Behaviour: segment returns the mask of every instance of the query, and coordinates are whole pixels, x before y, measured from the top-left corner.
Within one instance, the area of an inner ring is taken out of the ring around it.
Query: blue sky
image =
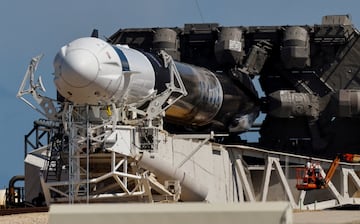
[[[42,0],[3,0],[0,4],[0,26],[1,30],[0,45],[0,63],[2,81],[0,83],[0,101],[2,105],[0,112],[0,140],[1,144],[0,169],[0,188],[6,187],[11,176],[24,173],[24,135],[30,131],[34,121],[42,116],[15,97],[25,72],[31,58],[41,53],[45,55],[39,66],[37,74],[42,76],[47,91],[46,95],[55,97],[55,90],[52,80],[52,62],[55,55],[61,46],[77,38],[90,35],[93,28],[98,28],[101,36],[109,36],[121,28],[139,27],[176,26],[183,27],[183,23],[215,22],[225,26],[236,25],[250,26],[255,25],[286,25],[319,24],[323,15],[338,14],[351,14],[354,25],[360,28],[360,0],[329,0],[325,1],[313,0],[292,1],[288,0],[253,0],[249,1],[229,0],[197,0],[201,10],[200,14],[195,0],[133,0],[129,1],[109,0],[100,1],[96,0],[64,0],[60,1]]]

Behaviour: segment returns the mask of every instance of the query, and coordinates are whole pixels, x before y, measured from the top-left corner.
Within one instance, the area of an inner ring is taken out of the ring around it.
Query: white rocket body
[[[171,75],[169,68],[164,66],[164,62],[156,55],[146,52],[142,52],[123,45],[112,45],[98,38],[87,37],[78,39],[61,48],[54,61],[55,75],[54,81],[58,91],[64,98],[76,104],[99,105],[108,105],[112,103],[139,107],[152,98],[155,94],[159,94],[167,88]],[[239,86],[234,83],[232,79],[225,75],[218,75],[204,68],[180,62],[174,62],[176,68],[180,75],[188,95],[178,100],[167,109],[165,119],[171,123],[188,126],[201,126],[212,124],[222,129],[239,130],[243,129],[238,117],[248,113],[249,108],[253,108],[253,104]]]
[[[154,92],[155,76],[152,66],[148,59],[140,52],[121,45],[113,46],[100,39],[96,38],[87,37],[78,39],[61,48],[54,61],[55,75],[54,82],[60,94],[68,100],[77,104],[88,104],[96,105],[100,103],[116,103],[123,102],[129,104],[140,104],[146,98]]]

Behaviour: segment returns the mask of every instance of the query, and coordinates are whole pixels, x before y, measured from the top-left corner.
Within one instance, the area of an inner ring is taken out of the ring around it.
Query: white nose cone
[[[88,86],[90,84],[97,78],[99,71],[99,63],[95,55],[91,52],[85,49],[77,49],[71,51],[67,53],[66,57],[63,58],[63,62],[61,68],[61,72],[62,78],[68,85],[79,88]]]
[[[88,104],[97,105],[114,101],[114,94],[121,88],[122,76],[122,69],[120,60],[113,47],[107,43],[97,38],[80,38],[72,42],[61,48],[54,60],[55,77],[53,78],[58,91],[62,96],[68,100],[77,104]]]
[[[138,51],[127,47],[113,46],[102,40],[97,38],[86,37],[75,40],[60,49],[54,60],[54,81],[57,89],[61,96],[70,101],[77,104],[106,105],[110,103],[133,104],[141,104],[154,93],[155,77],[154,71],[150,62],[145,55]]]

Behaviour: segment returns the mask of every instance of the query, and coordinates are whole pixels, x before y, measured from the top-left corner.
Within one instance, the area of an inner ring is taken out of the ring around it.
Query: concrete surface
[[[255,224],[259,223],[274,224],[293,224],[293,215],[291,207],[288,202],[273,202],[263,203],[257,202],[255,203],[218,204],[202,203],[183,203],[131,204],[78,204],[72,205],[66,204],[51,205],[49,213],[49,224],[77,223],[78,224],[121,223],[132,224],[188,224],[224,224],[229,223]]]
[[[294,218],[294,224],[360,224],[360,211],[358,210],[349,211],[339,210],[326,210],[322,211],[318,211],[298,212],[294,212],[293,216]]]
[[[331,210],[333,211],[318,211],[304,212],[298,213],[300,212],[294,212],[293,217],[293,223],[296,224],[328,224],[326,223],[333,224],[356,224],[360,223],[360,210],[350,211],[337,211]],[[26,214],[11,215],[5,216],[0,216],[0,223],[3,224],[48,224],[48,219],[49,213],[28,213]],[[239,221],[235,223],[243,223]],[[107,222],[100,222],[105,224]]]

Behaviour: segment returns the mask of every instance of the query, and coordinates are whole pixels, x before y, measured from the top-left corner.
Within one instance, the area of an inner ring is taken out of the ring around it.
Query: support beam
[[[283,187],[287,196],[288,200],[289,200],[292,207],[296,207],[296,204],[293,196],[286,178],[284,173],[281,167],[279,158],[272,158],[274,165],[275,163],[275,168],[276,170]]]
[[[254,202],[255,200],[254,194],[250,184],[247,178],[246,172],[245,171],[245,167],[244,167],[242,162],[241,159],[237,159],[236,162],[236,170],[240,178],[241,186],[241,191],[243,187],[245,193],[246,199],[247,201]]]
[[[273,159],[272,161],[271,157],[267,157],[265,161],[265,167],[263,175],[263,179],[261,187],[262,190],[261,195],[261,201],[264,202],[267,200],[268,193],[270,180],[272,169],[272,165]]]

